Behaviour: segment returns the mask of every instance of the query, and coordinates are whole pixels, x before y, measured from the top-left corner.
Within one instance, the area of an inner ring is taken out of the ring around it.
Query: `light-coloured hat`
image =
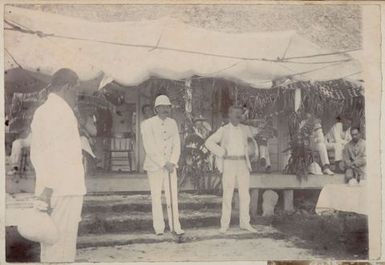
[[[156,107],[160,105],[172,105],[168,97],[164,95],[161,95],[157,97],[155,101],[154,107]]]

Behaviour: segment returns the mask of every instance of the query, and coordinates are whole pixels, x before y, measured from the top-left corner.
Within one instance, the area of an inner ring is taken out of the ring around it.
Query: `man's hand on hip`
[[[34,206],[37,210],[49,212],[51,211],[51,199],[53,191],[51,188],[47,188],[46,186],[43,191],[36,199]]]

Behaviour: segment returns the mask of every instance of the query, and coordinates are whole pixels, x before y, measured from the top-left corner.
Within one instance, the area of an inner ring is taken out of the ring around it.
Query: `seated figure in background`
[[[335,175],[330,169],[330,164],[327,151],[326,142],[323,132],[322,128],[321,121],[309,113],[306,113],[306,118],[300,123],[299,130],[308,130],[310,134],[310,148],[314,151],[318,152],[322,165],[323,173],[326,175]]]
[[[332,127],[326,136],[326,146],[328,150],[334,150],[334,153],[335,163],[338,167],[343,158],[343,150],[345,145],[351,140],[350,129],[351,121],[347,119],[342,119],[341,117],[337,117],[336,122]]]
[[[258,148],[259,160],[258,160],[260,167],[265,168],[266,173],[270,173],[271,169],[270,153],[269,152],[268,140],[276,135],[276,132],[272,124],[271,120],[267,119],[266,121],[261,124],[257,126],[251,126],[250,124],[250,129],[252,134],[255,139],[258,146]]]
[[[95,155],[92,150],[91,146],[93,142],[92,137],[96,135],[96,128],[94,120],[92,116],[88,116],[84,118],[83,117],[79,118],[79,133],[80,131],[82,149],[84,152],[94,159],[95,159]],[[30,130],[22,133],[19,138],[15,140],[12,144],[12,149],[10,157],[11,170],[6,175],[14,175],[18,173],[21,169],[19,167],[22,155],[23,148],[28,148],[31,144],[31,134]],[[91,160],[84,158],[83,163],[89,163]]]
[[[9,175],[14,175],[20,171],[20,165],[22,154],[23,147],[24,148],[26,148],[30,146],[31,138],[30,130],[29,130],[22,133],[21,134],[19,138],[12,142],[12,148],[10,158],[11,170],[6,174]]]
[[[93,115],[79,115],[78,119],[79,121],[79,130],[82,148],[83,158],[83,163],[86,173],[93,173],[92,170],[95,167],[94,162],[95,164],[96,155],[94,154],[92,146],[94,145],[94,141],[93,137],[95,137],[97,133],[97,127],[96,129],[95,119]]]
[[[343,152],[343,158],[345,165],[345,179],[347,183],[353,178],[359,181],[366,178],[365,170],[366,172],[366,148],[365,141],[361,137],[360,128],[351,128],[351,136],[352,140],[345,145]]]

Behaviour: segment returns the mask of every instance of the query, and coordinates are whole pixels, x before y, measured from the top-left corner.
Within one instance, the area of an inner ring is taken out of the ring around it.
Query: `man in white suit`
[[[253,232],[257,232],[250,224],[249,206],[250,202],[249,185],[251,166],[249,156],[249,142],[252,141],[254,150],[257,146],[251,134],[250,127],[240,124],[242,117],[242,107],[231,106],[229,110],[229,123],[221,127],[212,135],[206,141],[206,147],[217,156],[218,166],[219,170],[223,173],[223,177],[222,181],[223,191],[221,226],[220,232],[225,234],[229,227],[231,217],[232,199],[236,180],[238,183],[238,189],[240,205],[240,212],[239,216],[240,222],[240,228]],[[251,151],[256,152],[256,150]]]
[[[176,170],[181,151],[180,142],[180,138],[176,121],[170,118],[171,104],[169,98],[164,95],[159,95],[155,101],[155,108],[157,115],[150,118],[142,122],[141,127],[144,148],[146,156],[143,167],[147,172],[149,180],[152,198],[152,203],[153,225],[156,235],[163,235],[165,227],[162,208],[161,199],[162,186],[164,188],[167,205],[167,209],[170,231],[174,231],[177,234],[183,234],[179,220],[177,196],[177,179]],[[169,178],[171,178],[172,210],[171,206],[170,191]]]
[[[36,174],[35,194],[37,198],[36,208],[43,211],[49,211],[52,219],[59,231],[59,240],[53,244],[41,243],[41,262],[47,263],[54,262],[74,262],[76,254],[76,243],[84,196],[86,192],[84,167],[82,161],[82,148],[77,119],[74,112],[79,79],[76,73],[69,69],[60,69],[53,76],[49,88],[49,94],[47,100],[35,111],[31,125],[31,161],[34,167]]]

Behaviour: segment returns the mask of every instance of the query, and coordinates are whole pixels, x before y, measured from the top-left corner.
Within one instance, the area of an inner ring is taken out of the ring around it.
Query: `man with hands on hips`
[[[250,225],[250,217],[249,213],[250,197],[249,191],[250,173],[251,167],[249,155],[250,151],[257,153],[257,145],[251,134],[249,127],[240,123],[242,119],[242,107],[233,105],[229,109],[229,123],[221,127],[206,140],[206,146],[211,152],[215,154],[218,168],[223,173],[222,182],[223,192],[221,225],[220,233],[226,233],[229,228],[230,224],[232,205],[232,200],[236,181],[238,183],[238,187],[240,210],[239,216],[240,224],[240,228],[252,232],[256,232],[256,229]]]

